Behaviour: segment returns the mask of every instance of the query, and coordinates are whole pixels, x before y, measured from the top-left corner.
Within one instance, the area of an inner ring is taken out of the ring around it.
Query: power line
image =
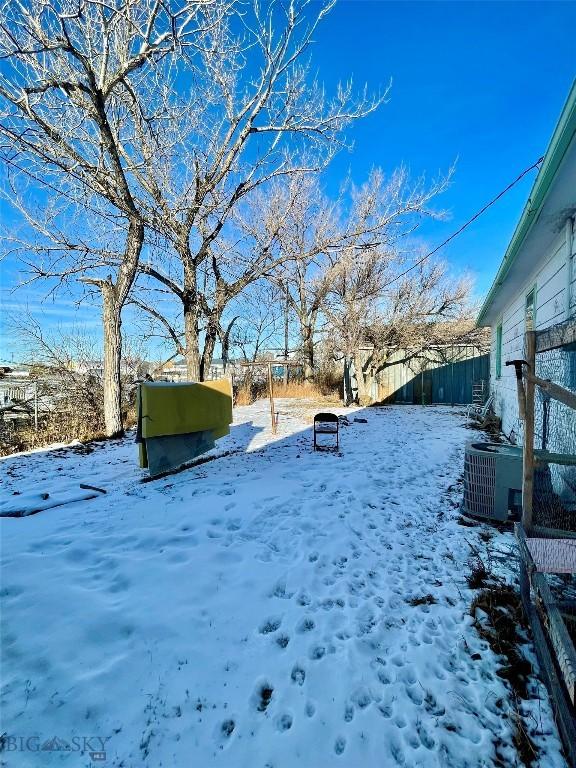
[[[545,160],[543,155],[537,161],[527,168],[513,181],[496,196],[485,205],[456,231],[434,249],[425,255],[404,271],[392,279],[382,287],[385,288],[392,284],[420,265],[459,235],[511,189],[528,173],[539,166]]]

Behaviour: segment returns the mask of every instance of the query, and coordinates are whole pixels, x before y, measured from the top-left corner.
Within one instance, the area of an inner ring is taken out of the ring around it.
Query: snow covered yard
[[[464,444],[471,434],[459,409],[402,407],[344,411],[352,424],[341,429],[341,455],[311,452],[311,418],[318,405],[280,400],[280,434],[271,436],[267,401],[237,409],[231,436],[219,442],[218,452],[230,455],[153,482],[143,483],[132,438],[95,447],[90,454],[79,448],[14,457],[1,462],[4,504],[40,504],[39,494],[72,499],[81,482],[106,489],[108,494],[47,509],[31,517],[2,519],[3,695],[1,732],[16,736],[58,739],[51,745],[74,749],[38,752],[5,750],[0,756],[8,766],[66,765],[71,766],[278,768],[348,766],[470,768],[519,765],[512,739],[512,695],[497,673],[498,660],[473,628],[469,608],[473,595],[466,583],[469,542],[482,549],[481,528],[465,528],[457,523]],[[533,696],[523,709],[532,713],[542,768],[565,766],[544,687],[534,678]],[[98,762],[77,751],[73,737],[105,738],[106,761]],[[511,535],[499,536],[503,559],[511,547]]]

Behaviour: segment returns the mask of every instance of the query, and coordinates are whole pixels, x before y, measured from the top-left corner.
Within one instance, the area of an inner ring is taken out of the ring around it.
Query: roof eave
[[[576,79],[572,85],[571,89],[547,149],[541,166],[533,185],[529,196],[498,271],[478,316],[476,325],[480,327],[490,324],[487,319],[493,301],[511,268],[527,236],[540,214],[551,185],[570,143],[576,132]]]

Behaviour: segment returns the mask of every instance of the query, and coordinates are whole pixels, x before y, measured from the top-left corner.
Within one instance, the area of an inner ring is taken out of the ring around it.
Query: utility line
[[[527,168],[513,181],[496,196],[485,205],[456,231],[434,249],[425,255],[404,271],[383,285],[383,289],[394,283],[427,260],[459,235],[511,189],[527,174],[532,170],[538,167],[545,160],[543,155],[537,161]]]

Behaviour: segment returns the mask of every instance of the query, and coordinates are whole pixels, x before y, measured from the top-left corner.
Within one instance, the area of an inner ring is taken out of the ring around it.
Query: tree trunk
[[[229,324],[221,339],[222,352],[223,370],[226,374],[229,358],[230,340],[232,329],[235,322],[240,318],[234,317]]]
[[[186,357],[187,379],[190,381],[200,381],[200,363],[199,340],[197,317],[197,311],[189,308],[184,304],[184,321],[185,339]]]
[[[362,357],[361,353],[357,352],[354,355],[354,360],[358,391],[358,400],[360,405],[369,405],[371,402],[371,383],[369,373],[371,366],[366,364]]]
[[[314,354],[313,331],[310,325],[303,325],[301,330],[304,377],[306,381],[311,381],[314,376]]]
[[[183,304],[184,326],[186,357],[187,377],[189,381],[201,381],[199,341],[198,320],[199,310],[196,289],[196,272],[195,268],[188,265],[183,257],[184,267]]]
[[[210,370],[212,363],[215,346],[218,335],[219,323],[219,318],[213,315],[209,319],[205,334],[204,348],[201,361],[200,362],[200,380],[204,381]]]
[[[108,437],[121,436],[124,432],[122,418],[121,359],[122,352],[121,313],[135,277],[139,258],[144,239],[144,228],[140,219],[136,216],[132,216],[129,221],[126,249],[117,277],[115,285],[110,278],[105,280],[85,278],[84,282],[98,286],[101,290],[103,305],[102,315],[103,319],[103,389],[105,432]]]
[[[103,311],[103,384],[105,430],[108,437],[114,437],[123,435],[123,428],[121,408],[121,354],[122,348],[121,325],[121,308],[118,304],[114,287],[111,283],[107,282],[102,285]]]

